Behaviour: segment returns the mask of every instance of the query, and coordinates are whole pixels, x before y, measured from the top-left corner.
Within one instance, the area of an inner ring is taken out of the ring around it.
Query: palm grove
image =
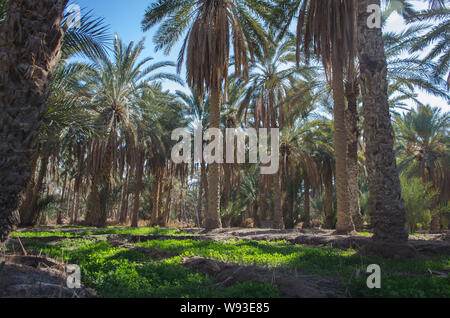
[[[151,225],[190,224],[209,229],[233,226],[268,226],[282,228],[322,226],[347,235],[364,229],[365,224],[374,231],[374,243],[402,245],[408,240],[408,231],[447,228],[449,218],[449,115],[430,105],[421,104],[416,91],[421,90],[449,101],[449,11],[443,1],[429,0],[429,10],[417,11],[405,0],[402,14],[408,28],[397,33],[369,27],[370,5],[381,5],[380,0],[284,0],[262,1],[246,0],[158,1],[149,5],[141,23],[144,30],[156,29],[155,48],[169,53],[177,43],[181,43],[178,62],[157,62],[143,55],[144,43],[123,43],[119,35],[111,36],[103,21],[90,13],[83,15],[79,28],[70,28],[66,0],[2,0],[0,4],[0,240],[5,241],[16,226],[33,226],[51,221],[105,227],[108,221],[137,227],[143,221]],[[280,128],[280,170],[274,175],[261,175],[258,165],[218,163],[175,164],[171,159],[171,132],[178,127],[189,127],[193,131],[200,125],[205,128]],[[190,93],[164,91],[161,81],[174,81],[190,88]],[[184,66],[187,74],[185,84],[178,75]]]

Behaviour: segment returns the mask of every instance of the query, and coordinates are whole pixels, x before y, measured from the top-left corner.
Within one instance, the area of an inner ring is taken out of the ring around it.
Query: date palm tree
[[[300,47],[302,46],[304,54],[309,57],[311,49],[316,57],[321,60],[325,68],[327,76],[331,83],[334,103],[334,139],[336,166],[336,179],[338,203],[338,216],[337,233],[351,233],[355,228],[350,211],[347,175],[347,134],[345,124],[345,106],[344,71],[351,72],[349,66],[353,64],[356,56],[356,16],[357,0],[329,0],[323,1],[307,0],[284,2],[288,10],[288,17],[287,21],[289,24],[298,12],[297,35],[297,62],[300,61]]]
[[[234,51],[234,66],[237,77],[248,78],[248,60],[259,50],[258,46],[263,45],[265,41],[264,33],[258,19],[260,17],[269,19],[269,11],[265,2],[250,0],[196,0],[178,1],[173,0],[165,1],[159,0],[148,8],[143,21],[143,30],[148,30],[156,25],[162,23],[154,39],[157,49],[165,49],[166,53],[170,51],[178,40],[185,34],[182,47],[179,56],[178,70],[180,71],[186,57],[187,79],[188,85],[196,91],[197,96],[203,96],[205,91],[210,93],[210,128],[220,128],[221,118],[220,114],[225,92],[229,66],[231,47]],[[220,207],[220,163],[214,163],[209,166],[208,184],[207,217],[205,223],[207,229],[221,228]]]
[[[436,208],[437,204],[441,202],[447,202],[450,195],[450,155],[448,130],[450,125],[450,113],[442,114],[439,108],[435,108],[428,106],[419,106],[404,115],[395,117],[397,137],[396,149],[399,156],[399,168],[401,172],[409,178],[416,177],[420,177],[424,183],[430,183],[438,193],[437,197],[432,201],[432,209]],[[440,230],[440,220],[439,215],[433,215],[431,223],[432,230]]]
[[[61,46],[64,34],[62,27],[63,13],[67,0],[10,0],[6,7],[6,20],[0,24],[0,87],[0,120],[2,124],[0,128],[0,242],[5,241],[18,222],[16,210],[21,197],[31,176],[30,169],[30,163],[37,149],[39,136],[39,132],[43,116],[46,110],[46,101],[49,91],[49,78],[59,62],[61,55]]]
[[[130,144],[128,150],[134,152],[136,143],[136,130],[132,119],[133,115],[131,106],[133,97],[137,95],[141,89],[146,89],[149,83],[163,79],[167,79],[181,83],[180,79],[172,74],[157,71],[164,67],[175,66],[170,62],[161,62],[149,64],[153,59],[149,57],[139,61],[140,56],[144,48],[143,40],[136,44],[132,42],[126,46],[116,34],[114,42],[114,49],[112,59],[104,55],[93,60],[94,64],[87,79],[86,90],[91,99],[89,102],[94,108],[97,113],[98,124],[102,127],[103,136],[92,140],[89,147],[88,168],[92,178],[90,195],[88,202],[88,212],[86,218],[86,223],[95,226],[101,227],[105,225],[107,216],[106,205],[106,199],[111,183],[111,175],[117,147],[123,143]]]

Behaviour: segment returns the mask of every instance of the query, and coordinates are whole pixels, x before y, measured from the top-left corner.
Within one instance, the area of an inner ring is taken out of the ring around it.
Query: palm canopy
[[[404,108],[408,106],[406,100],[412,100],[418,104],[420,104],[416,90],[419,89],[429,94],[449,100],[450,98],[445,87],[445,81],[434,79],[432,70],[438,65],[432,61],[424,61],[416,54],[408,54],[414,46],[417,40],[418,34],[423,34],[428,27],[424,25],[412,25],[405,30],[398,32],[387,32],[383,34],[383,37],[386,50],[386,54],[388,65],[388,74],[390,101],[391,108]]]
[[[224,80],[226,82],[228,75],[230,51],[233,47],[235,63],[235,70],[238,75],[248,76],[248,67],[249,57],[255,56],[260,50],[260,45],[265,44],[265,36],[258,18],[271,19],[268,2],[249,0],[185,0],[181,1],[171,0],[167,1],[159,0],[148,8],[142,23],[144,30],[148,30],[156,25],[162,23],[154,38],[157,50],[164,49],[167,54],[184,34],[185,36],[178,60],[178,68],[179,72],[186,57],[188,85],[196,90],[197,95],[201,96],[212,88],[221,88]]]
[[[146,88],[149,82],[157,82],[161,80],[166,79],[182,83],[178,77],[172,74],[163,72],[155,72],[162,68],[167,67],[174,66],[173,62],[160,62],[148,65],[153,59],[149,57],[139,60],[141,54],[144,49],[144,42],[143,40],[136,44],[132,42],[126,46],[116,34],[114,42],[114,51],[111,59],[105,56],[94,59],[90,75],[86,87],[90,94],[93,98],[92,103],[96,105],[96,110],[102,115],[105,124],[113,122],[119,123],[125,123],[129,122],[129,108],[133,101],[133,97],[141,90]]]
[[[286,118],[285,114],[287,110],[292,111],[301,108],[302,111],[310,105],[305,105],[311,100],[307,97],[310,96],[315,82],[314,78],[316,74],[315,69],[311,67],[296,67],[293,63],[295,60],[295,40],[290,37],[285,37],[279,44],[275,44],[272,40],[268,43],[265,54],[259,57],[251,64],[249,80],[239,112],[247,117],[248,108],[253,108],[254,123],[256,127],[273,127],[277,124],[282,127]],[[268,39],[276,39],[275,33],[269,32]]]
[[[450,193],[450,155],[448,130],[450,126],[450,114],[446,113],[442,114],[439,108],[435,108],[430,106],[419,106],[402,116],[396,116],[397,146],[397,152],[399,156],[399,169],[409,177],[420,177],[427,182],[432,182],[435,188],[440,190],[441,200],[447,200]]]

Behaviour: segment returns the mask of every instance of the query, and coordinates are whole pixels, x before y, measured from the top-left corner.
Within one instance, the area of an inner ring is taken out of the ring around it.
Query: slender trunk
[[[167,194],[165,210],[161,218],[160,226],[165,227],[167,227],[169,223],[170,219],[171,205],[171,198],[173,185],[174,171],[172,166],[171,169],[169,183]]]
[[[139,216],[140,198],[143,186],[143,179],[144,167],[145,159],[143,154],[141,153],[139,156],[137,164],[135,170],[136,168],[136,187],[134,195],[134,200],[132,214],[132,218],[131,227],[137,228],[138,226],[139,220]]]
[[[274,189],[274,210],[273,227],[276,229],[284,229],[285,227],[282,208],[281,199],[281,189],[282,191],[281,178],[282,178],[281,169],[277,172],[277,173],[273,175]]]
[[[358,126],[359,120],[357,101],[359,94],[359,87],[357,83],[356,75],[349,79],[346,84],[345,93],[347,99],[348,107],[346,111],[346,118],[347,140],[348,145],[347,154],[347,164],[349,203],[350,211],[356,230],[361,232],[363,229],[363,220],[360,209],[359,175],[358,150],[358,143],[360,135]]]
[[[63,203],[64,201],[65,193],[67,182],[67,172],[65,175],[63,184],[61,197],[60,202]],[[57,224],[60,225],[63,223],[63,210],[59,206],[57,213]]]
[[[201,169],[200,176],[198,193],[197,204],[197,227],[199,227],[200,228],[202,224],[203,208],[203,190],[204,186],[203,177],[203,166]]]
[[[46,102],[49,90],[48,82],[51,75],[60,59],[63,31],[61,25],[63,13],[67,0],[17,0],[8,2],[5,22],[0,25],[0,171],[0,242],[5,242],[18,223],[19,217],[17,210],[20,201],[31,176],[30,164],[38,148],[39,132],[46,109]]]
[[[388,100],[387,65],[381,29],[376,28],[370,29],[367,22],[369,15],[367,9],[369,5],[380,5],[380,0],[359,0],[358,34],[358,50],[360,65],[360,82],[363,100],[364,130],[366,145],[366,163],[368,175],[370,197],[369,202],[369,211],[374,229],[373,240],[394,243],[404,243],[408,241],[407,217],[405,204],[402,198],[400,183],[394,150],[394,136],[391,121]]]
[[[129,167],[128,167],[126,172],[126,176],[124,184],[122,200],[122,202],[119,217],[119,223],[122,224],[126,223],[127,218],[128,214],[128,207],[129,193],[128,189],[129,179]]]
[[[77,192],[75,192],[76,197],[75,206],[75,213],[73,223],[76,224],[78,223],[79,212],[80,206],[80,194]]]
[[[38,168],[39,156],[39,152],[38,154],[37,151],[32,160],[31,171],[31,176],[30,180],[27,185],[24,195],[24,199],[20,205],[19,209],[19,213],[21,221],[19,222],[24,223],[26,217],[29,212],[31,211],[32,207],[32,200],[35,188],[36,188],[36,171]]]
[[[310,190],[311,186],[308,177],[306,177],[304,183],[305,198],[304,201],[304,223],[303,227],[305,228],[309,228],[311,226],[310,217],[311,219],[310,212]]]
[[[217,163],[213,163],[209,165],[208,184],[209,189],[208,192],[208,206],[205,224],[206,229],[214,229],[221,228],[222,226],[220,214],[220,165]],[[213,87],[211,90],[210,122],[210,128],[216,128],[220,129],[220,125],[221,119],[220,115],[222,99],[220,87]]]
[[[67,198],[66,213],[69,217],[70,219],[70,223],[73,224],[74,222],[74,215],[75,214],[71,213],[70,207],[70,203],[72,194],[71,192],[72,184],[73,183],[69,182],[69,186],[67,194]]]
[[[333,212],[333,177],[332,168],[330,167],[326,167],[325,170],[325,182],[324,180],[325,186],[325,228],[327,229],[331,229],[334,227]]]
[[[337,55],[335,48],[332,56],[333,64],[332,82],[334,106],[334,140],[336,167],[336,181],[338,205],[337,203],[338,211],[337,232],[341,234],[348,234],[355,230],[349,208],[349,203],[347,165],[347,139],[345,125],[345,102],[343,78],[343,69],[341,57]]]
[[[158,210],[160,206],[161,194],[161,187],[162,179],[161,172],[157,169],[155,177],[155,183],[153,187],[153,191],[154,191],[153,195],[152,208],[151,225],[154,226],[158,225],[158,216],[159,212]]]
[[[21,207],[21,226],[35,226],[39,221],[39,212],[37,209],[37,202],[41,195],[44,184],[44,180],[47,173],[48,169],[49,156],[45,155],[44,157],[41,157],[40,166],[37,181],[36,179],[36,184],[33,190],[30,198],[26,198],[25,202],[26,202],[25,206]]]

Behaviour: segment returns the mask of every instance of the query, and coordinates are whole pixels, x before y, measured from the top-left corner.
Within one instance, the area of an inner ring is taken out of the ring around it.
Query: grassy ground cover
[[[64,236],[62,232],[16,233],[12,236],[24,238],[25,248],[40,251],[52,257],[64,260],[72,264],[81,265],[83,284],[95,289],[104,297],[264,297],[277,297],[277,287],[266,284],[250,282],[225,288],[216,288],[214,278],[195,273],[181,265],[184,257],[198,256],[245,265],[255,265],[312,275],[339,277],[343,287],[351,297],[450,297],[450,277],[444,275],[450,270],[450,257],[444,255],[424,260],[399,261],[360,257],[356,255],[354,250],[338,250],[329,248],[317,248],[291,244],[285,241],[238,241],[230,240],[221,242],[185,240],[152,240],[134,245],[160,251],[173,252],[171,257],[161,260],[153,260],[147,255],[139,250],[115,247],[107,242],[95,240],[91,235],[117,234],[159,234],[182,235],[181,231],[158,229],[126,229],[113,228],[99,231],[89,231]],[[382,270],[382,289],[367,289],[365,272],[369,264],[379,264]],[[61,236],[61,240],[45,243],[27,242],[26,238],[47,236]],[[83,235],[90,235],[87,240]]]

